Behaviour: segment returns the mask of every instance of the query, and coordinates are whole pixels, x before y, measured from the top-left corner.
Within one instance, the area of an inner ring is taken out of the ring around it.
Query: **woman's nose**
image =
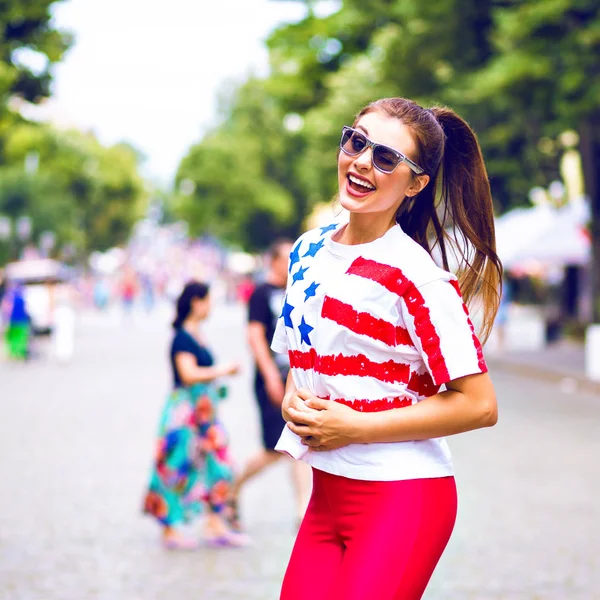
[[[371,167],[372,163],[372,148],[366,148],[366,150],[356,157],[354,162],[357,168],[364,169],[362,170],[367,170]]]

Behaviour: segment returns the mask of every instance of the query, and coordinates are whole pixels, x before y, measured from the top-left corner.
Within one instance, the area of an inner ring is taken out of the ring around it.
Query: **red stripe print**
[[[402,296],[412,283],[405,278],[401,270],[375,261],[366,259],[359,257],[353,261],[346,273],[369,279],[378,283],[390,291]]]
[[[408,332],[405,328],[399,326],[395,326],[391,323],[365,312],[358,312],[350,305],[325,295],[321,316],[330,320],[355,333],[367,336],[371,338],[382,342],[390,346],[405,345],[412,346],[412,341]]]
[[[293,350],[289,350],[288,353],[290,361],[290,368],[297,368],[303,370],[308,370],[314,368],[316,363],[317,355],[315,350],[312,348],[307,352],[297,351]]]
[[[468,308],[463,301],[463,309],[466,315],[469,326],[471,330],[473,342],[477,353],[478,362],[478,366],[483,374],[488,371],[487,365],[484,358],[481,344],[475,332],[475,330],[469,314]],[[458,281],[452,279],[451,283],[457,292],[460,298],[462,298],[462,293]]]
[[[439,390],[440,386],[436,385],[428,371],[420,374],[413,372],[410,377],[408,389],[418,395],[420,398],[435,395]]]
[[[319,356],[313,348],[307,352],[289,350],[290,367],[306,370],[311,368],[318,373],[330,376],[341,375],[365,377],[371,377],[383,382],[391,383],[398,382],[407,382],[410,369],[409,364],[399,363],[391,360],[381,363],[371,361],[365,355],[345,356],[341,354]]]
[[[426,305],[423,297],[412,281],[408,279],[400,269],[360,257],[352,263],[346,274],[352,274],[369,279],[378,283],[390,291],[404,298],[407,308],[414,320],[415,331],[421,342],[423,352],[427,355],[429,366],[433,374],[434,381],[440,385],[450,380],[450,376],[441,349],[439,336],[431,320],[430,312]]]
[[[379,412],[409,406],[413,403],[411,399],[406,397],[396,397],[394,398],[387,398],[368,400],[370,399],[347,399],[339,398],[331,399],[334,401],[345,405],[359,412]],[[330,400],[330,397],[325,397],[324,399]]]

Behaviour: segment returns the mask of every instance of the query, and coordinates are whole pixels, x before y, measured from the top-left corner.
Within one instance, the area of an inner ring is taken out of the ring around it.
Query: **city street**
[[[0,363],[0,492],[0,600],[277,600],[280,582],[294,539],[294,513],[289,470],[283,461],[248,485],[242,498],[242,515],[254,545],[245,549],[202,549],[196,552],[171,552],[161,549],[157,525],[139,512],[154,449],[156,424],[170,381],[167,353],[171,332],[169,311],[165,306],[150,315],[139,311],[129,321],[117,310],[105,315],[88,313],[79,318],[75,354],[70,364],[60,364],[52,358],[47,341],[39,345],[40,357],[27,364]],[[562,393],[555,384],[493,371],[500,407],[498,426],[449,439],[456,465],[460,504],[456,530],[424,599],[434,600],[592,600],[600,598],[600,468],[600,396]],[[240,306],[216,305],[206,330],[218,359],[243,361],[244,374],[231,382],[230,395],[221,412],[230,433],[234,455],[242,463],[259,447],[259,430],[251,392],[251,365],[245,337],[245,312]]]

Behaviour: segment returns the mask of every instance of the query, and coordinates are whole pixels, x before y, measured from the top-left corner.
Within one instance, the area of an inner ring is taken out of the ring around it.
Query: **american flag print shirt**
[[[296,242],[290,255],[287,288],[272,344],[273,351],[288,354],[296,388],[306,388],[319,397],[343,403],[361,412],[380,411],[408,406],[436,393],[443,384],[463,376],[487,371],[481,347],[454,275],[438,267],[428,253],[396,225],[380,238],[367,244],[345,245],[334,242],[331,237],[343,224],[333,224],[304,233]],[[299,439],[286,427],[276,449],[302,459],[320,470],[350,478],[368,480],[395,480],[449,476],[454,473],[450,453],[444,438],[394,443],[353,444],[336,450],[314,452],[299,444]]]

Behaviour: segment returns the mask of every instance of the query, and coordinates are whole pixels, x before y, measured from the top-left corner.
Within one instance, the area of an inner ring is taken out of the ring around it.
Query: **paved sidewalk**
[[[585,351],[584,344],[569,340],[562,340],[549,345],[541,351],[510,351],[502,353],[491,353],[485,357],[491,368],[507,371],[517,375],[540,379],[559,384],[565,392],[585,391],[591,393],[600,393],[600,382],[591,380],[585,374]]]
[[[160,548],[156,524],[139,512],[155,442],[156,425],[170,382],[167,353],[170,336],[170,310],[149,315],[83,315],[78,324],[75,357],[65,366],[44,355],[28,364],[0,363],[0,456],[0,482],[4,493],[0,502],[0,600],[276,600],[294,538],[294,510],[288,465],[281,463],[250,482],[242,497],[243,518],[255,545],[244,549],[203,549],[194,553],[171,553]],[[575,394],[540,377],[523,377],[511,372],[526,359],[504,356],[505,370],[490,355],[490,366],[500,406],[498,426],[450,438],[459,491],[459,513],[454,533],[423,600],[594,600],[600,597],[600,538],[594,534],[600,521],[600,474],[598,470],[600,405],[598,397],[583,390]],[[221,412],[237,463],[243,462],[259,448],[258,420],[251,392],[252,371],[245,336],[245,311],[240,307],[217,305],[206,329],[218,359],[243,361],[243,374],[231,380],[231,393]],[[565,366],[574,355],[567,348],[554,364]],[[551,365],[547,354],[534,359],[542,366]]]

